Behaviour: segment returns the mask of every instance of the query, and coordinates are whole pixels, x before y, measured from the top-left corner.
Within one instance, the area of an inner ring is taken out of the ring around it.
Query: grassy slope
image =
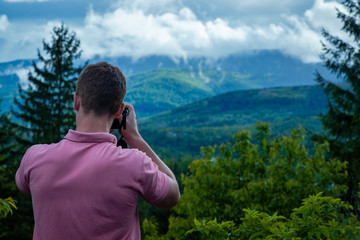
[[[134,105],[139,116],[148,116],[190,103],[214,95],[236,89],[247,89],[259,86],[249,81],[249,76],[236,73],[217,71],[205,71],[202,75],[188,71],[173,69],[164,69],[162,70],[156,70],[136,75],[128,78],[128,90],[125,101]]]
[[[258,120],[265,121],[272,121],[278,118],[297,116],[303,117],[315,115],[324,110],[326,103],[326,99],[321,89],[314,86],[302,86],[300,87],[294,87],[276,88],[256,90],[248,90],[231,92],[219,95],[185,105],[161,114],[147,118],[143,121],[144,125],[175,127],[185,126],[198,127],[208,126],[211,127],[229,125],[227,126],[240,125],[245,125]]]
[[[194,155],[199,154],[199,150],[200,146],[219,144],[223,142],[230,141],[233,134],[244,128],[249,129],[253,129],[257,121],[270,122],[274,134],[286,134],[289,129],[297,127],[301,125],[311,130],[316,131],[320,130],[321,126],[318,116],[319,112],[324,112],[326,107],[326,98],[322,90],[314,86],[302,86],[300,87],[293,87],[239,91],[227,93],[195,102],[158,115],[142,119],[139,122],[140,129],[143,135],[156,150],[163,151],[166,157],[172,157],[166,155],[165,147],[179,154],[188,153]]]
[[[205,85],[201,79],[191,77],[189,73],[175,70],[161,70],[159,71],[152,71],[136,75],[128,79],[128,90],[125,101],[134,105],[136,110],[140,116],[146,116],[152,113],[160,112],[166,110],[194,101],[213,95],[212,90]]]

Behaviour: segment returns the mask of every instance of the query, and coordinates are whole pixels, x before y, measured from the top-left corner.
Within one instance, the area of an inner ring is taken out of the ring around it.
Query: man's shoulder
[[[34,152],[38,151],[42,151],[53,148],[54,146],[55,148],[58,143],[52,143],[50,144],[38,144],[32,145],[29,149],[28,147],[28,151]]]
[[[32,151],[41,149],[45,149],[50,146],[52,145],[50,144],[34,144],[36,145],[31,145],[33,146],[29,147],[29,150],[33,150]]]
[[[112,158],[114,162],[115,166],[116,165],[120,164],[124,169],[128,169],[130,172],[130,169],[135,169],[139,170],[143,168],[148,162],[151,162],[151,159],[143,152],[137,149],[122,149],[119,151],[117,151],[116,155],[118,155],[114,158]]]
[[[145,160],[144,159],[148,158],[146,154],[143,152],[137,149],[122,149],[120,153],[122,155],[125,157],[129,158],[133,158],[133,159],[141,162]]]
[[[49,150],[56,147],[59,144],[57,143],[53,143],[51,144],[37,144],[33,145],[27,149],[27,150],[24,156],[31,157],[33,157],[39,154],[41,154],[45,153]]]
[[[24,169],[27,169],[31,167],[29,166],[33,166],[34,163],[38,162],[39,156],[51,145],[45,144],[35,144],[37,145],[32,145],[32,146],[28,148],[23,156],[21,163],[23,165]]]
[[[46,144],[35,144],[28,148],[25,154],[26,155],[31,155],[35,154],[39,151],[44,150],[42,149],[46,148]]]

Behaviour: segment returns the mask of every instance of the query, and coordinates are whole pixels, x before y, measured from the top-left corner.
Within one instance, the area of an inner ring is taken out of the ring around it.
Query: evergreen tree
[[[20,123],[15,123],[11,122],[11,117],[4,115],[0,117],[0,186],[1,192],[5,197],[12,196],[17,202],[18,209],[10,216],[3,220],[0,220],[0,239],[31,239],[33,230],[33,218],[31,200],[30,196],[20,193],[15,184],[14,177],[23,155],[25,151],[31,144],[38,143],[46,143],[57,142],[67,133],[68,129],[75,127],[75,113],[73,109],[73,95],[77,78],[82,70],[82,67],[74,67],[75,61],[80,58],[81,53],[80,48],[80,42],[76,37],[75,33],[69,31],[63,23],[61,26],[53,29],[52,37],[50,43],[43,41],[43,48],[44,56],[38,49],[38,60],[33,62],[33,71],[28,74],[29,84],[24,87],[19,84],[19,98],[14,100],[18,110],[14,111],[14,115],[18,118]]]
[[[31,239],[33,231],[33,216],[30,196],[22,194],[17,189],[14,179],[16,171],[18,168],[24,152],[24,146],[20,145],[16,140],[16,136],[19,134],[18,130],[11,121],[11,114],[5,113],[0,116],[0,198],[3,198],[11,197],[16,200],[17,204],[20,208],[16,210],[5,219],[0,219],[0,239]],[[5,206],[5,213],[10,210],[11,204],[10,205],[3,201],[1,205],[1,199],[0,200],[0,205]]]
[[[337,36],[332,35],[327,31],[323,29],[323,35],[327,41],[323,45],[323,52],[321,56],[325,66],[334,74],[341,83],[336,83],[324,78],[318,71],[316,74],[316,80],[324,90],[328,98],[328,112],[320,115],[325,132],[314,136],[316,140],[327,140],[330,144],[331,150],[331,154],[341,160],[348,163],[347,171],[348,172],[346,200],[352,204],[359,217],[359,199],[357,193],[359,189],[360,175],[360,74],[360,4],[358,1],[346,0],[341,3],[345,6],[346,12],[338,11],[337,17],[340,19],[343,25],[342,30],[349,36],[351,40],[346,41]]]
[[[67,132],[71,128],[75,127],[75,113],[73,109],[73,92],[75,91],[76,81],[83,67],[74,67],[74,61],[80,58],[81,54],[80,47],[80,42],[77,38],[74,32],[70,32],[63,23],[60,27],[54,27],[50,44],[44,41],[43,42],[44,57],[38,49],[38,61],[32,61],[34,72],[29,72],[28,77],[29,82],[28,86],[22,87],[19,83],[19,91],[20,99],[15,99],[15,103],[19,110],[15,115],[23,121],[22,128],[24,132],[28,134],[27,139],[32,143],[49,143],[59,141]],[[43,68],[38,67],[43,65]]]

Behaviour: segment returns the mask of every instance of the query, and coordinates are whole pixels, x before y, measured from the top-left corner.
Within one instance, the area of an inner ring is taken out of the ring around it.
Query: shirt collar
[[[73,130],[70,129],[68,133],[64,138],[71,141],[78,142],[94,143],[107,142],[111,142],[115,144],[117,143],[117,139],[116,136],[112,135],[113,134],[103,132],[89,133],[81,132]]]

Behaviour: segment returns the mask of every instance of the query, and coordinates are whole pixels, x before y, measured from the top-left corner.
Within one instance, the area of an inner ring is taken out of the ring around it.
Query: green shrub
[[[270,227],[278,226],[278,232],[291,236],[291,231],[281,226],[281,222],[296,216],[294,207],[301,205],[303,199],[322,192],[325,198],[329,196],[335,198],[341,197],[346,190],[344,183],[347,176],[346,163],[328,157],[329,147],[327,143],[316,145],[312,154],[305,146],[304,130],[300,128],[293,130],[290,136],[280,136],[270,140],[270,129],[268,124],[257,123],[256,128],[255,145],[249,131],[243,131],[234,135],[234,144],[229,143],[219,146],[202,148],[203,158],[192,162],[189,166],[189,174],[181,176],[184,189],[180,203],[174,210],[173,214],[169,219],[169,230],[163,239],[198,239],[199,231],[194,230],[194,219],[198,219],[196,227],[205,229],[220,226],[227,231],[219,231],[220,239],[234,238],[238,232],[231,230],[233,226],[243,226],[246,222],[248,226],[240,231],[238,236],[243,236],[245,229],[251,232],[261,225],[247,223],[247,221],[250,213],[262,219]],[[260,226],[265,229],[262,236],[271,236],[270,228]],[[208,240],[211,235],[201,232],[203,238]],[[228,236],[226,234],[228,230],[233,234]],[[242,209],[252,209],[246,211]]]
[[[16,205],[16,201],[10,197],[9,197],[5,199],[1,199],[0,197],[0,219],[5,218],[6,218],[9,213],[11,214],[13,213],[12,208],[17,209]]]
[[[273,239],[335,239],[360,239],[360,227],[358,219],[352,215],[346,217],[343,212],[352,208],[351,205],[345,203],[339,199],[331,197],[324,197],[321,193],[311,196],[303,200],[302,206],[293,210],[290,218],[286,218],[282,216],[278,216],[277,213],[270,215],[266,213],[248,209],[244,209],[245,215],[241,220],[241,223],[237,227],[233,221],[228,221],[220,223],[215,220],[204,221],[200,222],[195,219],[194,221],[195,227],[186,233],[187,237],[193,239]]]

